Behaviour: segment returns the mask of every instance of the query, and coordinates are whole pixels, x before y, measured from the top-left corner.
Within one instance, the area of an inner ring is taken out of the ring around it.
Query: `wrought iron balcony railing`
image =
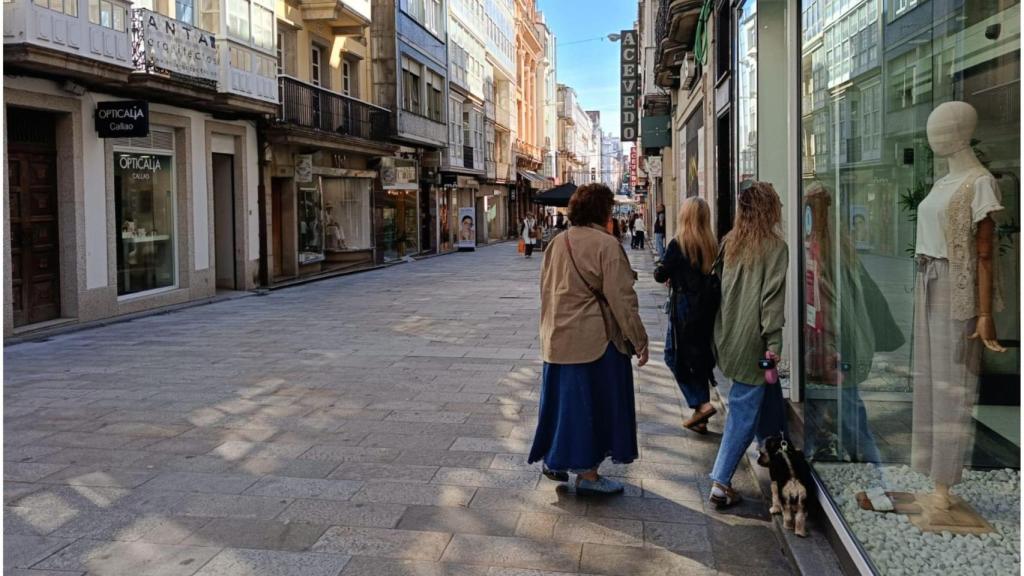
[[[288,76],[279,76],[280,104],[278,121],[296,126],[342,135],[372,140],[384,140],[388,137],[390,114],[388,110],[348,96],[306,83]]]

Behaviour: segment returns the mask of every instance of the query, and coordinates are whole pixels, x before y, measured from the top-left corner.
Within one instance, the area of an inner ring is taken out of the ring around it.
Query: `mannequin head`
[[[929,144],[936,156],[945,158],[969,148],[976,128],[978,119],[976,110],[969,104],[957,100],[940,104],[929,116],[926,129]]]

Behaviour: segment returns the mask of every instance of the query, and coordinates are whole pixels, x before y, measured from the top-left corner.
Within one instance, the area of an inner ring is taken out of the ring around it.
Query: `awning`
[[[533,189],[540,190],[545,190],[551,187],[553,183],[543,176],[538,174],[535,172],[527,170],[519,170],[518,175],[529,182],[529,186]]]
[[[532,201],[537,204],[549,206],[567,207],[572,194],[576,191],[576,185],[572,183],[566,183],[552,189],[536,196]]]

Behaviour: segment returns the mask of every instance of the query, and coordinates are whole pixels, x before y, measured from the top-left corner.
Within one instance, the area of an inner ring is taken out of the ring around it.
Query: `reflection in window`
[[[757,174],[757,45],[757,25],[756,0],[747,0],[738,14],[738,44],[737,48],[738,66],[737,74],[738,124],[737,152],[738,156],[738,180],[756,178]]]
[[[274,15],[273,11],[253,3],[252,8],[252,33],[253,45],[258,48],[269,51],[274,48]]]
[[[323,178],[325,247],[327,253],[371,249],[370,216],[370,203],[371,180],[367,179],[339,178]]]
[[[175,285],[175,209],[173,157],[169,155],[115,152],[113,157],[114,169],[117,260],[117,286],[119,295],[132,294]]]
[[[248,0],[227,0],[227,26],[228,34],[237,40],[248,42],[250,38],[250,5]]]

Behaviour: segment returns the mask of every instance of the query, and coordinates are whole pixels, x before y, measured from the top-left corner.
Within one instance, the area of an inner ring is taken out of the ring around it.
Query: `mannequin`
[[[950,529],[985,522],[950,492],[950,486],[960,481],[965,457],[970,443],[971,413],[976,396],[982,346],[996,353],[1005,351],[998,343],[992,313],[998,306],[993,270],[995,225],[990,213],[1002,210],[996,181],[976,157],[970,145],[977,123],[977,112],[965,102],[947,102],[934,109],[927,122],[927,141],[937,157],[947,160],[950,173],[937,181],[918,209],[916,254],[918,263],[915,301],[913,453],[912,464],[917,471],[930,475],[935,484],[935,493],[915,496],[928,529]]]

